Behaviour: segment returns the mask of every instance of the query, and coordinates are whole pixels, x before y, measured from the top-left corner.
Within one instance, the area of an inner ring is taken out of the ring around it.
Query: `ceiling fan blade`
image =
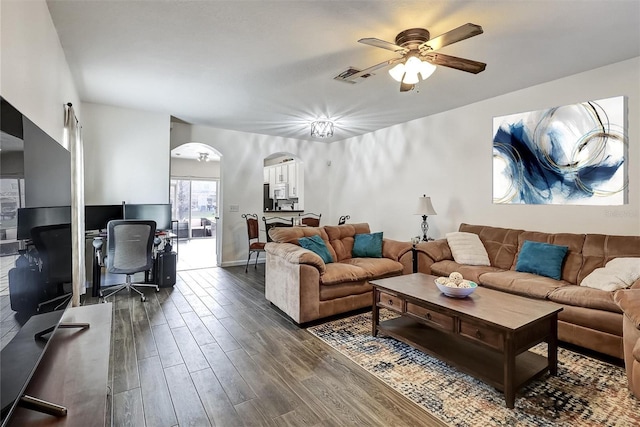
[[[400,88],[400,92],[407,92],[413,90],[415,86],[414,84],[408,84],[401,82]]]
[[[375,38],[364,38],[359,40],[357,42],[372,46],[381,48],[389,50],[403,54],[409,51],[407,49],[392,43],[382,40]]]
[[[343,80],[348,81],[354,80],[364,75],[369,74],[376,70],[377,70],[386,66],[394,64],[403,60],[403,58],[394,58],[372,66],[353,74]]]
[[[439,65],[464,71],[475,74],[479,73],[485,70],[486,64],[484,63],[467,59],[432,52],[425,55],[424,58],[429,62],[435,65]]]
[[[423,50],[428,48],[431,50],[437,50],[443,47],[468,38],[484,33],[482,27],[478,25],[470,23],[468,23],[435,37],[425,42],[419,46],[419,50]]]

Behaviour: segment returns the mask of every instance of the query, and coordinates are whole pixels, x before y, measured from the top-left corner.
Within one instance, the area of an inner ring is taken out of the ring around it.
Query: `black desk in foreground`
[[[108,374],[112,317],[112,303],[106,303],[72,308],[68,309],[61,322],[68,323],[90,323],[90,328],[82,330],[78,329],[58,329],[24,393],[66,407],[68,411],[67,416],[59,418],[24,408],[17,407],[7,426],[17,427],[44,426],[74,426],[83,427],[104,426],[106,421]]]

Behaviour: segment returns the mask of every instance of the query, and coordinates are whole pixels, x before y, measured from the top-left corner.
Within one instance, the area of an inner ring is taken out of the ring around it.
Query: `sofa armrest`
[[[427,274],[431,274],[431,265],[436,262],[444,260],[449,260],[453,259],[451,252],[446,239],[441,239],[437,240],[418,243],[415,248],[415,253],[417,257],[417,267],[419,272]]]
[[[614,296],[614,299],[617,304],[623,311],[625,316],[629,318],[637,329],[640,329],[640,289],[626,289],[617,291]]]
[[[303,264],[312,266],[318,269],[321,275],[325,272],[326,266],[321,257],[312,251],[290,243],[280,243],[270,242],[265,244],[265,251],[270,254],[284,259],[288,262],[294,264]]]
[[[389,239],[383,239],[382,254],[383,257],[391,259],[395,261],[399,261],[402,256],[406,253],[411,251],[412,246],[411,242],[403,242],[395,240]]]

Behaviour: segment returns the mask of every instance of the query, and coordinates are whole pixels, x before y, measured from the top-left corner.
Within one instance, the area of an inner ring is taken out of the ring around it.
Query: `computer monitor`
[[[124,218],[123,207],[122,203],[115,205],[85,205],[85,231],[100,230],[105,230],[107,227],[107,223],[111,220],[118,220]]]
[[[154,220],[156,223],[156,230],[171,230],[171,218],[172,204],[130,204],[126,203],[124,206],[124,219],[131,219]]]
[[[63,224],[71,224],[71,206],[56,206],[54,207],[45,207],[19,208],[17,212],[17,240],[27,240],[31,239],[31,229],[35,227],[40,226]]]

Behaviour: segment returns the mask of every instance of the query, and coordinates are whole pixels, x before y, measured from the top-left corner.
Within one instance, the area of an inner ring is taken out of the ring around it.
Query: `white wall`
[[[0,47],[1,55],[0,94],[17,109],[59,143],[63,144],[64,104],[69,102],[73,103],[77,118],[82,118],[78,95],[63,51],[45,1],[41,0],[1,0],[0,5]]]
[[[170,127],[170,115],[153,113],[83,102],[83,129],[85,172],[85,204],[117,204],[123,201],[130,203],[169,203]]]
[[[411,214],[416,210],[418,197],[423,194],[430,196],[438,215],[429,218],[430,237],[441,238],[446,232],[455,231],[461,222],[553,232],[597,233],[631,235],[640,235],[640,57],[507,94],[446,112],[331,144],[329,157],[332,162],[330,192],[333,215],[351,214],[351,222],[369,221],[372,230],[383,230],[388,237],[405,240],[420,233],[420,217]],[[500,205],[492,204],[492,117],[617,96],[625,95],[628,99],[628,127],[629,155],[627,164],[629,180],[629,204],[622,206]]]
[[[220,162],[218,161],[201,162],[191,159],[183,159],[171,158],[171,176],[174,177],[198,179],[219,179],[220,175]]]
[[[190,141],[209,145],[221,153],[221,218],[223,237],[220,248],[222,256],[222,266],[246,263],[248,243],[245,219],[241,218],[241,213],[256,213],[261,218],[263,214],[263,163],[265,157],[278,152],[288,152],[298,157],[305,164],[305,211],[323,213],[323,223],[337,223],[337,217],[334,221],[329,214],[331,210],[331,199],[328,195],[326,157],[328,150],[326,143],[305,141],[225,130],[208,127],[174,123],[171,138],[171,149]],[[238,212],[229,212],[232,205],[238,205]]]

